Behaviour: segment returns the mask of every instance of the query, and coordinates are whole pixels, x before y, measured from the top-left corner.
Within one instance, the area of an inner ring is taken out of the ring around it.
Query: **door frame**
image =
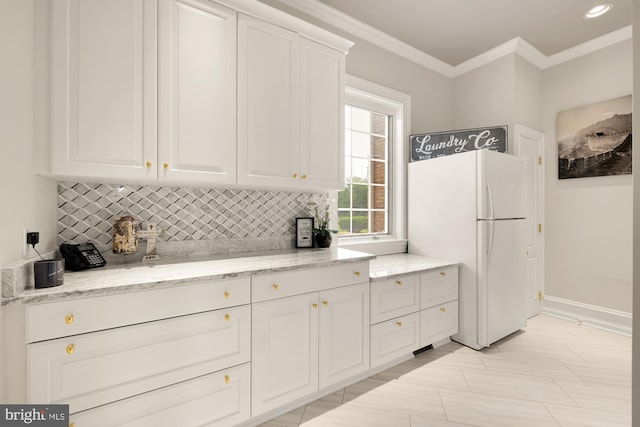
[[[544,249],[545,241],[545,220],[544,216],[545,210],[545,190],[544,186],[545,180],[545,164],[544,147],[545,137],[543,133],[526,127],[522,125],[515,124],[513,127],[513,155],[520,156],[521,149],[520,144],[523,137],[538,142],[538,160],[537,165],[538,169],[537,186],[538,191],[536,195],[537,203],[536,213],[538,228],[536,235],[536,257],[538,258],[536,291],[538,294],[538,303],[534,307],[527,302],[527,317],[533,317],[541,312],[543,303],[545,288],[545,253]]]

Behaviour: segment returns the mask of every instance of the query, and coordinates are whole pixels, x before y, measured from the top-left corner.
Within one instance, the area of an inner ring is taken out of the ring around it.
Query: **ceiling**
[[[583,19],[583,14],[594,5],[599,4],[597,0],[381,0],[316,0],[337,10],[449,65],[454,67],[518,37],[524,40],[546,56],[550,56],[631,25],[631,0],[604,0],[614,5],[613,9],[603,16],[590,20]]]

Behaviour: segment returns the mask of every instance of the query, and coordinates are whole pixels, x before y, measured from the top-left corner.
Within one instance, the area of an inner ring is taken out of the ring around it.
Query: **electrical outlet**
[[[36,231],[32,231],[34,227],[23,227],[22,232],[22,256],[26,258],[26,257],[30,257],[35,256],[36,252],[33,249],[33,245],[39,243],[40,239],[40,234]]]
[[[22,243],[22,256],[25,257],[31,257],[36,255],[30,244],[27,243],[27,233],[34,231],[34,227],[29,226],[25,226],[21,235]]]

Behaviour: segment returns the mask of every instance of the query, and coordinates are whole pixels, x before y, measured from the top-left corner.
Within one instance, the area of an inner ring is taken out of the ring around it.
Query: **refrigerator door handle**
[[[487,247],[487,261],[489,261],[491,257],[491,254],[493,250],[493,243],[494,239],[495,225],[494,221],[487,221],[487,222],[489,226],[488,238]]]
[[[488,219],[494,219],[494,206],[492,194],[491,187],[489,183],[486,184],[488,202],[489,208],[489,215]]]

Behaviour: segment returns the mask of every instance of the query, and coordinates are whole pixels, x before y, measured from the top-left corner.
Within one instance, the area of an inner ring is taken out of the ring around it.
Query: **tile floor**
[[[406,362],[263,424],[263,427],[315,426],[372,427],[452,427],[475,426],[500,427],[589,426],[602,427],[631,425],[631,338],[540,315],[529,320],[526,328],[479,352],[452,342],[439,348],[425,352]]]

